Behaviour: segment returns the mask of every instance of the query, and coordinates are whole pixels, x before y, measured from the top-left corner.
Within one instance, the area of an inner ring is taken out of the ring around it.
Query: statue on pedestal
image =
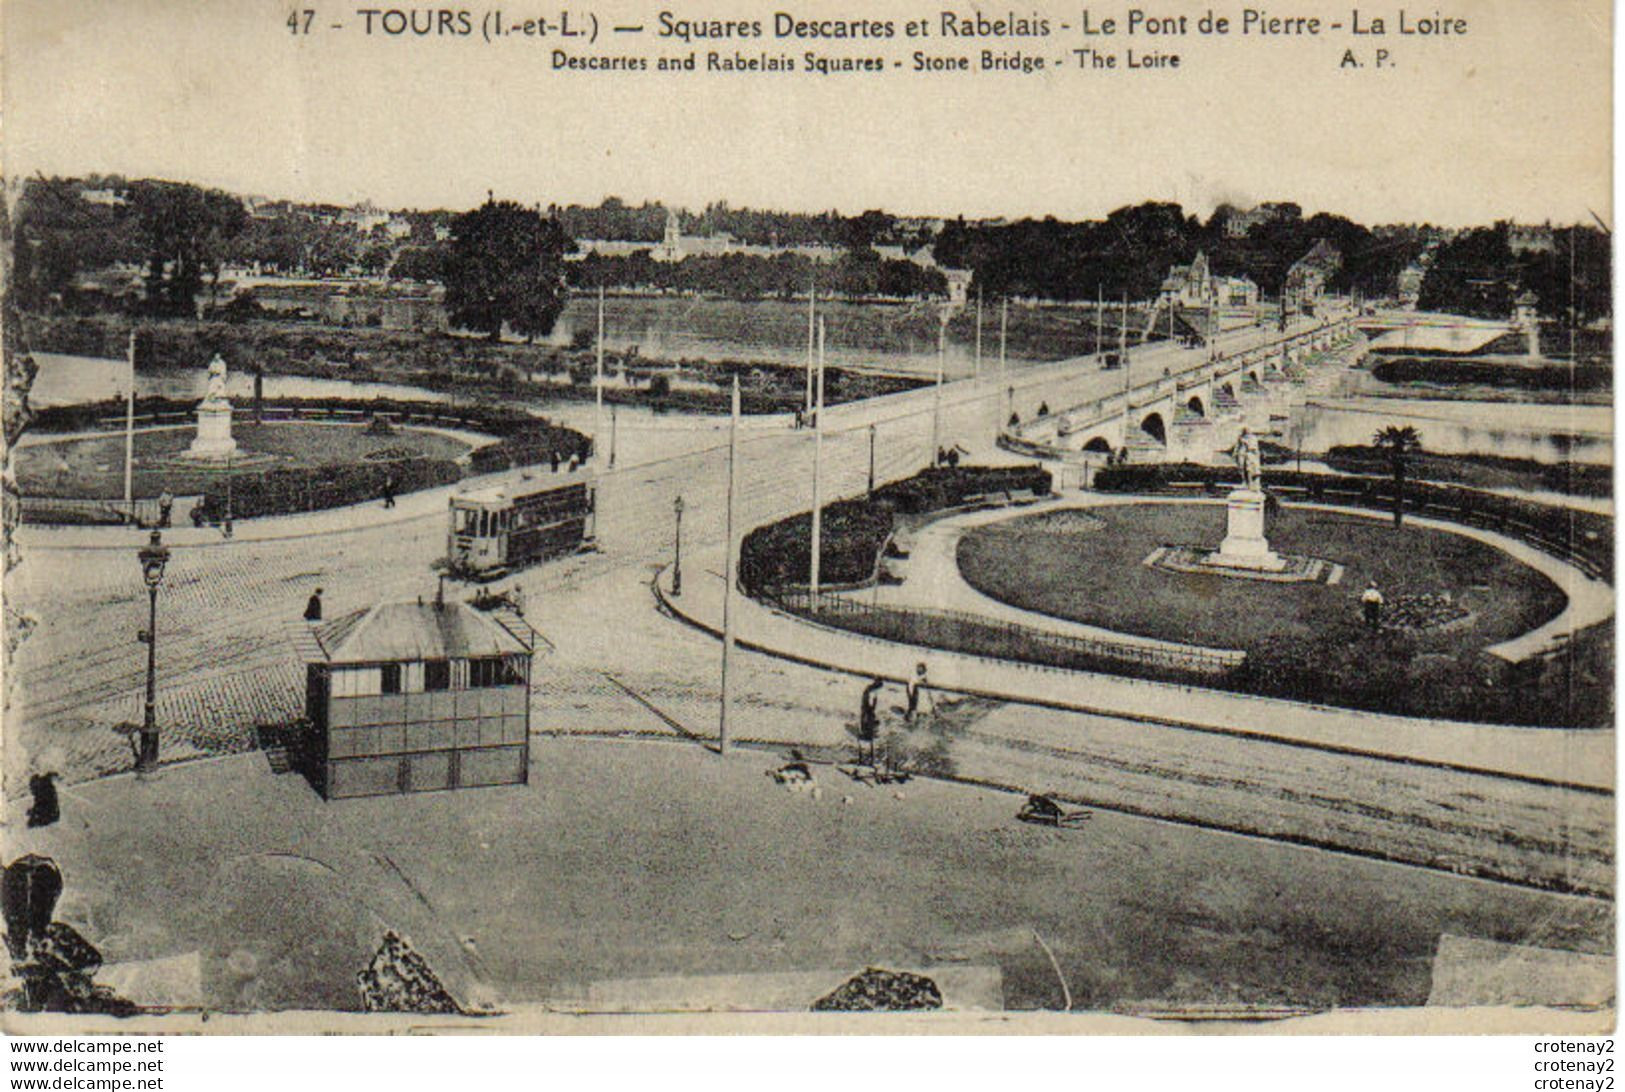
[[[1244,428],[1231,453],[1243,475],[1243,485],[1229,494],[1226,501],[1227,533],[1217,550],[1207,555],[1204,564],[1221,568],[1262,573],[1278,573],[1285,569],[1287,562],[1271,549],[1265,534],[1266,499],[1262,491],[1262,462],[1259,437],[1248,428]]]
[[[206,398],[209,401],[223,401],[226,397],[227,366],[220,354],[214,354],[207,367],[208,383]]]
[[[207,366],[208,384],[205,398],[196,407],[197,433],[183,457],[211,461],[226,461],[237,453],[237,444],[232,434],[232,407],[226,395],[227,366],[222,357],[216,353]]]
[[[1243,488],[1252,491],[1261,491],[1262,475],[1261,448],[1257,435],[1248,428],[1244,427],[1231,453],[1243,474],[1244,482]]]

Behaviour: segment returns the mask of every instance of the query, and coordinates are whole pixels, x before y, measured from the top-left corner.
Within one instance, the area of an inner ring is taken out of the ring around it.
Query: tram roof
[[[484,505],[505,505],[516,498],[556,488],[561,488],[592,481],[595,477],[594,472],[584,466],[574,471],[561,470],[555,473],[545,470],[526,470],[519,476],[494,485],[489,485],[452,494],[452,501]]]

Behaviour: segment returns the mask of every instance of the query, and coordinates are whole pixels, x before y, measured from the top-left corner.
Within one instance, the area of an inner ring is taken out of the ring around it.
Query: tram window
[[[442,691],[450,688],[451,674],[450,661],[443,660],[428,660],[424,662],[424,689],[428,691]]]
[[[380,669],[381,693],[388,694],[397,694],[402,692],[402,672],[400,663],[382,664]]]
[[[477,523],[478,513],[474,509],[459,509],[458,528],[459,533],[468,534],[474,533]]]

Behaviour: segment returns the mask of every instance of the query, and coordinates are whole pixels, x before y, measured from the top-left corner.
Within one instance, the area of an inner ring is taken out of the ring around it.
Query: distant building
[[[664,262],[680,262],[685,255],[679,215],[675,209],[668,209],[664,238],[660,245],[653,249],[651,256],[654,260]]]
[[[1507,227],[1507,246],[1515,256],[1531,253],[1556,253],[1556,239],[1551,225],[1549,221],[1542,225],[1524,225],[1512,224]]]
[[[312,626],[300,641],[306,662],[306,714],[311,726],[301,754],[317,789],[328,799],[525,783],[528,777],[529,685],[534,635],[518,616],[487,614],[461,602],[386,602]]]
[[[1189,265],[1176,265],[1171,268],[1161,287],[1161,303],[1165,305],[1172,304],[1189,308],[1208,308],[1216,298],[1216,288],[1205,254],[1199,251],[1194,260]]]
[[[1525,334],[1526,356],[1532,360],[1540,357],[1539,327],[1539,297],[1532,290],[1526,290],[1515,297],[1512,321],[1512,328]]]
[[[1260,298],[1260,291],[1258,286],[1249,276],[1243,275],[1239,277],[1220,277],[1215,280],[1217,299],[1220,306],[1228,308],[1257,308]]]
[[[1426,271],[1420,263],[1413,262],[1397,275],[1397,296],[1401,307],[1414,308],[1418,304]]]
[[[1225,222],[1225,232],[1228,238],[1243,238],[1250,234],[1255,228],[1282,218],[1296,218],[1301,212],[1295,205],[1278,203],[1265,203],[1248,210],[1233,210]]]
[[[591,254],[622,257],[647,251],[654,261],[676,263],[695,256],[750,255],[762,257],[773,257],[788,254],[804,257],[816,262],[829,263],[838,260],[842,251],[837,247],[818,245],[765,245],[742,242],[726,232],[703,236],[682,233],[681,216],[674,208],[667,211],[667,219],[662,240],[658,243],[641,240],[577,240],[577,248],[566,260],[581,260]]]
[[[1231,277],[1214,275],[1204,252],[1199,252],[1190,264],[1172,266],[1161,287],[1158,305],[1201,310],[1215,308],[1255,308],[1259,301],[1259,287],[1248,276]]]
[[[933,246],[929,245],[921,246],[911,251],[904,246],[891,244],[876,244],[871,248],[885,261],[908,261],[924,269],[937,270],[941,268],[936,260]]]
[[[1302,257],[1289,268],[1282,292],[1301,306],[1315,303],[1324,295],[1331,282],[1342,267],[1342,255],[1328,240],[1321,239]]]
[[[376,227],[387,224],[391,218],[391,214],[378,209],[368,202],[363,203],[341,211],[336,218],[337,222],[352,226],[361,234],[368,234]]]
[[[110,206],[122,206],[128,203],[124,195],[114,190],[105,188],[84,188],[79,191],[79,197],[88,203]]]

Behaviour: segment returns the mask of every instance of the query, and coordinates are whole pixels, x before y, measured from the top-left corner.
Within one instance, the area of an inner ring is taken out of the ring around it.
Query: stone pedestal
[[[207,399],[199,404],[196,411],[197,425],[197,435],[185,454],[189,458],[222,461],[236,454],[237,445],[232,435],[232,418],[233,408],[230,402],[223,399]]]
[[[1265,536],[1265,496],[1261,491],[1242,488],[1231,492],[1227,498],[1227,533],[1218,550],[1205,559],[1205,565],[1262,572],[1282,572],[1286,567],[1286,561],[1271,549]]]

